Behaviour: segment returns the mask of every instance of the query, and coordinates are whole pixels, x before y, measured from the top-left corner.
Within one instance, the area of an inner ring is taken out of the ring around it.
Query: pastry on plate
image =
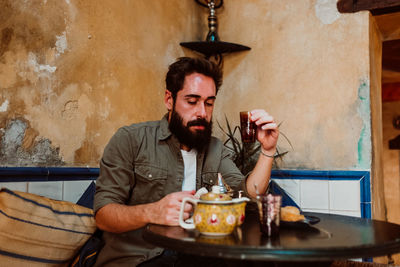
[[[301,221],[305,219],[304,215],[300,214],[300,210],[297,207],[293,206],[286,206],[281,208],[280,216],[282,221],[286,221],[291,222]]]

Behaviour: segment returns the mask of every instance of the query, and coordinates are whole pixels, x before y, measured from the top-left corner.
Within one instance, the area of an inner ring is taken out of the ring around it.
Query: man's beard
[[[169,128],[171,132],[175,135],[180,143],[190,148],[190,149],[194,148],[198,151],[200,151],[206,147],[207,147],[209,143],[211,138],[212,128],[212,121],[208,122],[204,119],[198,119],[188,122],[186,126],[183,125],[183,119],[173,108],[172,112],[171,117],[169,124]],[[193,133],[190,129],[190,126],[204,126],[204,130],[196,130]]]

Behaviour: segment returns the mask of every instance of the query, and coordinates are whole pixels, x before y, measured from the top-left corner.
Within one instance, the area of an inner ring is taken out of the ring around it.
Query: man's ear
[[[164,102],[166,107],[168,111],[172,111],[173,107],[173,99],[172,94],[169,90],[165,90]]]

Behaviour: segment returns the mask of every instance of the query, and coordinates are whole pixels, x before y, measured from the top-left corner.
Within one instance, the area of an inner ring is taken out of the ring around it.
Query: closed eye
[[[206,101],[208,102],[205,102],[206,105],[212,107],[214,105],[214,101],[210,102]]]
[[[209,98],[211,99],[207,99],[205,102],[206,105],[212,107],[214,105],[215,99],[216,98]]]

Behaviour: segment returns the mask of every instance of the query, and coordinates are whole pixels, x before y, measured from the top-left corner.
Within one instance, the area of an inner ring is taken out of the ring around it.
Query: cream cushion
[[[22,192],[12,191],[4,188],[0,190],[0,263],[4,266],[68,266],[80,248],[90,237],[96,229],[93,210],[70,202],[54,200],[34,194]]]

